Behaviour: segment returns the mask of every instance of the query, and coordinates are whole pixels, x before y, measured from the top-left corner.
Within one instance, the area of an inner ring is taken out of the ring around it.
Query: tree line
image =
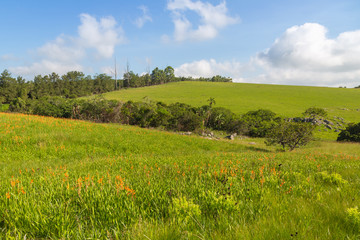
[[[70,99],[63,97],[49,97],[38,99],[25,99],[17,98],[11,101],[8,111],[17,112],[62,118],[67,118],[85,120],[101,123],[118,123],[130,125],[135,125],[146,128],[158,128],[173,131],[194,132],[199,134],[203,134],[211,130],[215,130],[252,137],[259,137],[266,138],[266,143],[270,145],[279,145],[284,149],[292,150],[300,146],[307,144],[312,138],[312,133],[318,123],[317,119],[326,119],[327,113],[324,109],[313,107],[307,109],[303,114],[303,118],[286,118],[278,115],[270,110],[260,109],[241,114],[235,114],[231,110],[221,107],[215,107],[216,102],[214,98],[208,98],[208,104],[200,107],[196,107],[183,103],[178,103],[167,104],[163,102],[156,102],[152,101],[147,98],[140,102],[135,102],[131,101],[123,102],[115,100],[107,100],[100,96],[87,99]],[[360,141],[360,123],[356,124],[351,124],[339,134],[338,141]],[[299,122],[299,119],[305,120]]]
[[[293,122],[279,116],[270,110],[260,109],[242,114],[236,114],[228,109],[221,107],[215,107],[215,98],[208,99],[209,104],[197,107],[182,103],[167,104],[162,102],[155,102],[145,98],[142,102],[106,100],[100,96],[97,97],[89,99],[67,99],[63,97],[50,97],[39,99],[30,99],[24,100],[18,98],[10,102],[9,111],[47,116],[85,120],[102,123],[119,123],[131,125],[135,125],[146,128],[156,128],[173,131],[192,132],[199,134],[207,133],[212,130],[217,130],[233,134],[243,135],[253,137],[266,137],[268,145],[280,145],[285,149],[293,150],[295,148],[306,144],[310,141],[314,127],[311,123]]]
[[[185,81],[201,81],[224,82],[231,82],[233,79],[220,76],[216,76],[209,78],[175,77],[174,70],[170,65],[164,69],[155,68],[151,73],[140,75],[128,70],[124,74],[122,79],[117,80],[105,74],[100,74],[93,76],[85,76],[84,73],[76,71],[71,71],[61,76],[55,73],[44,75],[36,75],[32,81],[26,81],[23,77],[19,76],[14,78],[8,70],[4,70],[0,76],[0,103],[8,103],[17,98],[21,98],[22,100],[31,99],[38,99],[51,96],[62,96],[66,98],[73,98],[95,94],[99,94],[124,88],[132,88],[156,85],[172,82]]]

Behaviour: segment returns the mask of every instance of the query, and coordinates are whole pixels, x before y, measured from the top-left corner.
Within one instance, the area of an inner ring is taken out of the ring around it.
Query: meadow
[[[288,117],[299,117],[308,107],[318,107],[326,109],[330,117],[338,116],[343,118],[349,122],[360,122],[360,89],[333,88],[323,87],[289,86],[239,83],[205,82],[193,82],[178,82],[148,87],[127,89],[103,94],[105,98],[125,101],[129,100],[138,101],[142,101],[146,98],[155,101],[162,101],[166,103],[171,103],[180,102],[189,104],[193,106],[200,106],[208,104],[207,100],[211,97],[216,99],[216,106],[225,107],[238,114],[262,108],[271,110],[280,115]]]
[[[314,142],[304,148],[289,152],[282,152],[273,147],[266,146],[261,139],[211,140],[196,136],[185,136],[173,133],[114,124],[98,124],[88,122],[18,114],[0,113],[0,239],[7,239],[226,239],[358,239],[360,235],[360,191],[360,144],[328,142]]]

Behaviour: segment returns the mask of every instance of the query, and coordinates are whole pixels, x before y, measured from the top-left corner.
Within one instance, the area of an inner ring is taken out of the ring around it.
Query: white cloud
[[[340,33],[337,37],[332,39],[327,37],[327,30],[324,26],[314,23],[307,23],[300,26],[294,26],[286,30],[283,35],[278,38],[269,49],[259,53],[255,56],[247,63],[242,63],[235,61],[230,61],[218,62],[214,59],[197,61],[183,64],[175,69],[176,76],[210,77],[217,74],[232,77],[234,81],[243,82],[264,83],[294,85],[329,86],[331,87],[344,86],[352,87],[360,85],[360,30]]]
[[[265,51],[260,53],[253,59],[253,63],[264,70],[264,74],[255,78],[255,81],[272,83],[291,84],[310,85],[341,86],[345,85],[350,86],[358,85],[360,81],[360,30],[342,33],[333,39],[327,37],[327,29],[322,25],[315,23],[307,23],[300,26],[294,26],[286,30],[284,34],[274,42],[272,46]]]
[[[41,60],[40,62],[36,62],[28,66],[22,66],[10,68],[10,71],[16,74],[17,74],[25,76],[33,76],[41,74],[48,74],[54,72],[58,74],[64,74],[69,71],[83,71],[83,67],[79,64],[75,63],[71,64],[57,61],[47,60]]]
[[[226,2],[222,1],[219,5],[215,6],[207,2],[187,0],[172,0],[168,2],[167,9],[171,11],[173,15],[173,22],[175,27],[174,34],[174,39],[179,42],[187,40],[191,40],[200,41],[215,38],[217,35],[219,30],[231,24],[237,23],[240,20],[236,17],[232,17],[228,16],[227,11]],[[193,28],[193,24],[190,22],[186,16],[186,10],[192,11],[199,15],[200,19],[200,23],[197,27]]]
[[[152,19],[150,15],[149,16],[149,11],[147,7],[143,5],[142,5],[138,8],[142,11],[143,15],[135,20],[135,24],[138,28],[142,28],[147,21],[152,22]]]
[[[53,41],[49,42],[44,45],[36,50],[36,54],[40,57],[49,60],[64,62],[71,62],[82,58],[86,55],[85,48],[80,45],[79,46],[76,42],[77,40],[73,38],[64,36],[63,35],[58,37]]]
[[[118,24],[113,17],[109,17],[101,18],[99,22],[93,17],[87,14],[81,14],[80,16],[82,24],[78,28],[79,38],[78,40],[83,47],[88,48],[92,48],[96,49],[100,57],[109,58],[113,55],[115,46],[121,43],[124,43],[125,41],[122,28],[115,26]]]
[[[11,54],[4,54],[6,55],[2,55],[0,58],[0,60],[5,61],[16,61],[20,59],[15,56]]]
[[[201,77],[211,77],[216,75],[220,75],[226,77],[232,77],[234,82],[243,82],[242,74],[246,67],[239,62],[235,61],[230,61],[218,62],[213,59],[208,60],[201,60],[183,64],[175,69],[175,76],[194,77],[196,78]]]
[[[125,39],[123,31],[120,27],[117,26],[117,23],[113,17],[108,17],[97,19],[87,14],[81,14],[80,19],[81,23],[78,28],[78,36],[67,36],[62,34],[54,40],[47,43],[37,49],[34,54],[36,58],[40,60],[29,65],[9,68],[10,71],[16,74],[28,76],[32,76],[40,74],[47,74],[53,72],[60,74],[63,74],[69,71],[83,71],[84,68],[81,65],[81,61],[86,58],[91,60],[91,53],[95,50],[95,58],[111,58],[114,52],[115,46],[119,44],[124,43]]]

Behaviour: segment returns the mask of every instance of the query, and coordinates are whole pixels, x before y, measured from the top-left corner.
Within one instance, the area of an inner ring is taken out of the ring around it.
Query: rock
[[[323,122],[328,125],[334,125],[334,123],[326,119],[323,121]]]
[[[256,143],[254,142],[250,142],[247,144],[252,145],[256,145]]]
[[[334,129],[329,125],[325,125],[325,127],[331,130]]]
[[[232,134],[228,136],[225,137],[225,138],[230,140],[234,140],[234,139],[237,134],[235,133],[233,134]]]
[[[193,133],[191,132],[184,132],[183,135],[191,135]]]

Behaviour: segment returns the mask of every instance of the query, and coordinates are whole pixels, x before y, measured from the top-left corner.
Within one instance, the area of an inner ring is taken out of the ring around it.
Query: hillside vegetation
[[[17,114],[0,113],[0,238],[35,239],[45,238],[66,239],[253,239],[355,239],[360,235],[360,212],[357,207],[360,203],[360,170],[359,166],[360,154],[359,144],[330,143],[316,142],[306,148],[289,152],[277,152],[274,148],[266,146],[258,139],[210,140],[193,136],[182,136],[177,134],[114,124],[99,124],[81,121]]]
[[[166,103],[183,102],[195,106],[200,106],[208,104],[207,100],[211,97],[216,99],[216,106],[228,108],[235,113],[241,113],[262,108],[271,110],[280,115],[291,117],[297,117],[308,108],[314,106],[326,109],[330,117],[338,116],[343,118],[348,122],[360,122],[360,93],[359,89],[316,87],[291,86],[255,84],[235,83],[191,82],[177,82],[163,85],[141,88],[136,88],[111,92],[102,95],[107,99],[142,101],[145,97],[154,101],[162,101]]]

